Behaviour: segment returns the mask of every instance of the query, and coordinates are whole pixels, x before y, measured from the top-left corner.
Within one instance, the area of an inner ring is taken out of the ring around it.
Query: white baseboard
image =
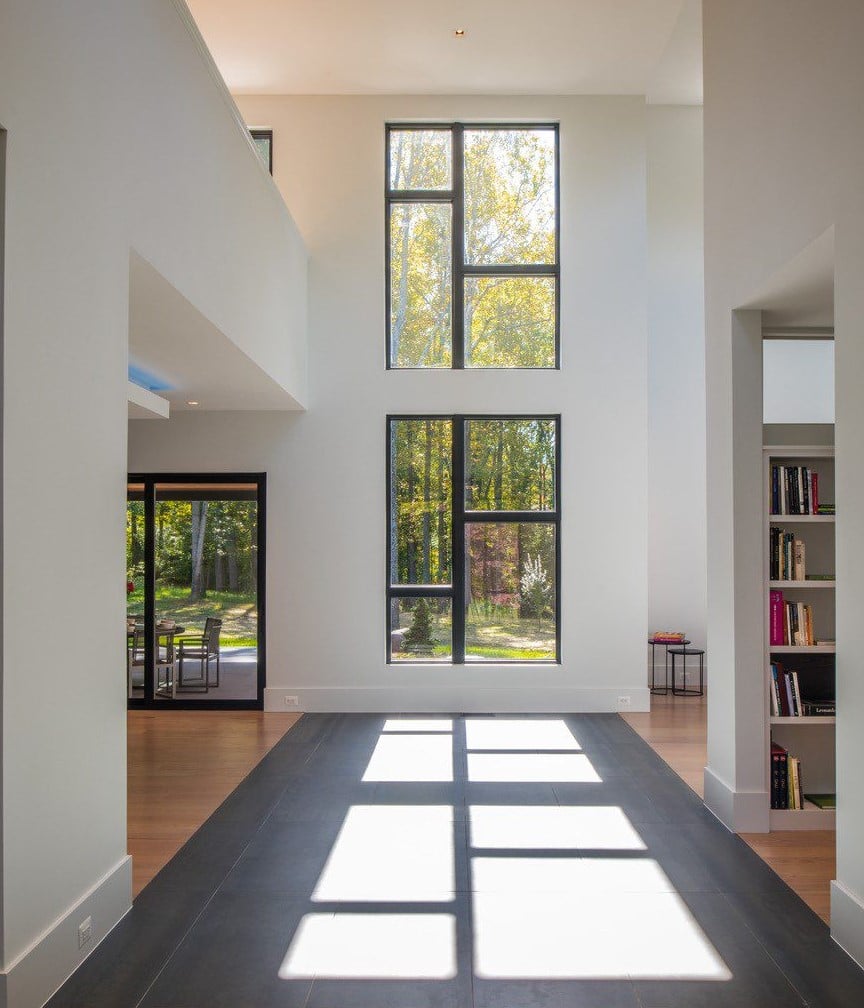
[[[127,855],[61,916],[0,974],[6,996],[0,1002],[3,1008],[40,1008],[99,944],[131,907],[132,883],[132,858]],[[83,949],[78,949],[78,924],[88,916],[92,919],[92,937]]]
[[[609,689],[581,689],[553,687],[479,687],[473,685],[449,686],[360,688],[281,687],[265,689],[264,710],[270,712],[301,711],[305,712],[352,713],[604,713],[626,711],[648,711],[650,707],[650,694],[647,687],[625,687]],[[620,708],[617,701],[622,696],[630,696],[630,707]],[[286,704],[288,697],[296,697],[299,703]]]
[[[835,880],[831,882],[831,935],[835,942],[860,966],[864,969],[864,903]]]
[[[734,790],[708,767],[704,769],[704,805],[731,831],[737,833],[752,832],[761,833],[769,831],[769,796],[767,791],[746,792]]]

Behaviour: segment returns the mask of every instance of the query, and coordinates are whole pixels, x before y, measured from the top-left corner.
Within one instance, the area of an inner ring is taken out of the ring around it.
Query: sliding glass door
[[[159,474],[130,477],[127,510],[127,669],[130,703],[135,706],[261,707],[264,682],[264,474]]]

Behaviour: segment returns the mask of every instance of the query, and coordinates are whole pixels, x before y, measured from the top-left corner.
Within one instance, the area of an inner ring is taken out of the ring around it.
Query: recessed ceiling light
[[[458,28],[454,30],[454,36],[457,38],[461,38],[465,37],[465,28]]]
[[[186,404],[189,406],[198,406],[200,405],[199,401],[195,400],[188,400]]]

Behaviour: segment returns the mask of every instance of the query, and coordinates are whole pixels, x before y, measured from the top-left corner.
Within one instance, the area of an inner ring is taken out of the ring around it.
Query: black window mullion
[[[156,617],[155,610],[155,478],[147,477],[144,482],[144,618],[144,701],[151,704],[155,697],[155,669],[156,649],[155,626]]]
[[[464,228],[465,211],[464,206],[464,136],[463,127],[458,124],[453,127],[451,148],[453,160],[452,170],[453,184],[452,223],[452,294],[451,298],[452,308],[452,369],[463,369],[465,365],[464,292],[465,243]]]
[[[463,664],[465,659],[465,623],[466,607],[465,578],[466,578],[464,485],[465,479],[465,424],[463,416],[454,416],[452,426],[452,516],[451,521],[452,531],[451,540],[452,558],[451,563],[453,595],[452,612],[452,663]]]

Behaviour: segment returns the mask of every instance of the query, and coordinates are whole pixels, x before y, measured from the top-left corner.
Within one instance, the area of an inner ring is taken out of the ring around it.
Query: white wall
[[[284,709],[284,693],[299,694],[304,709],[610,710],[621,693],[632,695],[634,707],[645,705],[646,601],[646,126],[644,102],[634,98],[311,98],[242,98],[239,104],[248,121],[274,127],[274,174],[310,250],[310,394],[308,414],[291,418],[178,417],[165,425],[130,424],[130,462],[136,470],[203,468],[269,470],[268,705]],[[562,413],[562,664],[447,667],[385,665],[385,417],[388,412]],[[389,120],[561,120],[562,368],[561,372],[387,372],[384,367],[384,124]]]
[[[838,714],[837,723],[837,878],[832,901],[832,932],[860,962],[864,960],[864,784],[859,769],[864,761],[864,734],[860,730],[864,693],[859,657],[864,651],[858,580],[864,561],[859,502],[864,494],[864,472],[858,459],[864,428],[864,341],[860,325],[864,314],[864,199],[860,182],[864,168],[864,123],[859,112],[864,80],[859,41],[864,35],[864,7],[856,0],[819,4],[802,0],[705,0],[703,16],[705,51],[705,188],[707,371],[708,375],[709,645],[712,656],[712,701],[709,707],[709,766],[705,793],[732,826],[746,821],[756,799],[765,805],[767,759],[746,728],[755,709],[763,710],[762,633],[753,629],[753,598],[761,605],[757,573],[747,553],[754,548],[753,516],[761,507],[761,482],[755,475],[753,412],[761,413],[760,392],[747,368],[758,370],[758,311],[742,313],[755,319],[732,318],[732,309],[745,303],[784,264],[789,262],[827,229],[834,226],[835,281]]]
[[[170,0],[86,0],[64,5],[43,0],[9,0],[0,6],[0,128],[7,129],[3,517],[4,547],[2,785],[2,984],[10,1006],[40,1005],[78,962],[77,924],[92,914],[93,947],[130,904],[130,870],[126,855],[124,615],[124,540],[129,249],[147,259],[208,318],[302,400],[304,394],[304,253],[298,233],[179,10]]]
[[[683,629],[696,647],[705,647],[707,592],[706,551],[704,313],[703,262],[702,111],[700,107],[649,106],[648,119],[648,629]]]
[[[835,386],[834,345],[832,340],[770,339],[763,343],[763,422],[767,424],[833,424],[835,419]]]

